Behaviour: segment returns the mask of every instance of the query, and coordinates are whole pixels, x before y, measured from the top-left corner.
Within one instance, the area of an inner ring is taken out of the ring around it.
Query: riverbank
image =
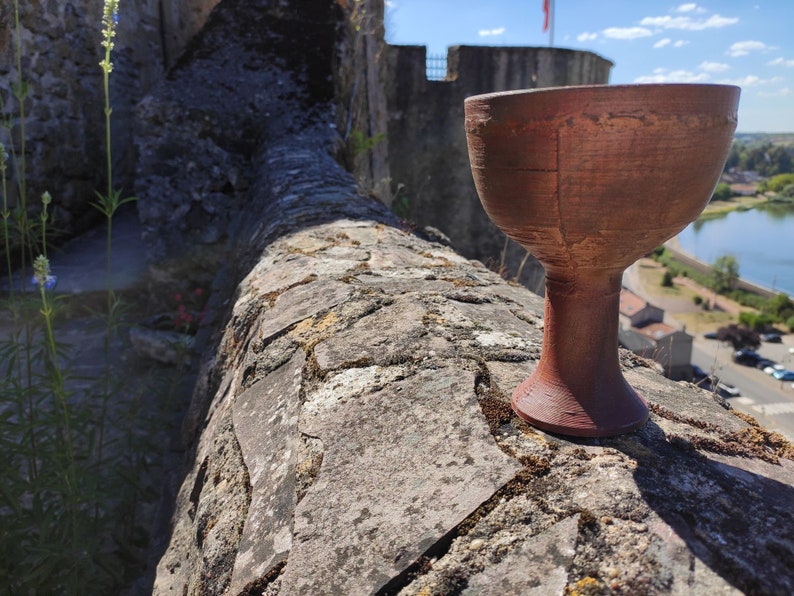
[[[763,195],[755,195],[753,196],[734,196],[727,200],[712,201],[708,204],[700,215],[699,219],[706,219],[719,216],[733,211],[748,210],[760,205],[768,202],[768,198]]]
[[[672,280],[672,286],[663,286],[661,282],[666,269],[663,265],[649,258],[641,259],[632,266],[635,292],[651,303],[665,311],[665,321],[676,327],[683,327],[692,334],[701,334],[738,321],[738,317],[741,312],[754,310],[723,296],[717,295],[688,277],[678,276]],[[709,304],[709,309],[705,310],[701,304]],[[696,297],[700,297],[700,304],[696,303]]]
[[[794,236],[791,231],[794,220],[794,206],[771,199],[760,199],[753,197],[743,197],[709,206],[707,216],[700,218],[680,232],[677,237],[681,250],[686,254],[680,259],[699,273],[709,270],[714,261],[724,255],[734,256],[739,266],[741,279],[753,285],[741,287],[745,291],[763,296],[782,293],[794,296],[794,263],[790,256],[794,251]],[[676,243],[667,243],[672,249],[680,248]],[[689,262],[688,256],[704,263]],[[759,307],[754,302],[740,301]]]
[[[703,261],[698,259],[684,250],[681,246],[677,236],[665,242],[664,245],[676,260],[700,273],[707,275],[711,274],[712,265]],[[740,278],[736,283],[736,288],[768,299],[773,297],[779,292]]]
[[[742,313],[759,313],[766,303],[777,296],[779,292],[741,279],[737,280],[735,288],[741,292],[733,292],[730,297],[716,293],[707,284],[713,266],[695,258],[680,247],[677,237],[664,244],[665,253],[659,261],[649,258],[641,259],[631,267],[628,280],[642,290],[641,295],[664,310],[672,325],[688,328],[695,333],[710,331],[732,323],[739,323]],[[781,325],[775,325],[783,335],[788,331]],[[665,281],[670,271],[676,276]]]

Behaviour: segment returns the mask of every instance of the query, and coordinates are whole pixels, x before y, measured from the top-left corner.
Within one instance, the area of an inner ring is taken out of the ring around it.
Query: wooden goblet
[[[673,84],[570,87],[495,93],[465,99],[465,121],[471,167],[479,197],[488,216],[508,236],[530,251],[546,270],[545,323],[541,357],[535,372],[515,389],[511,402],[517,414],[538,428],[560,434],[591,437],[610,436],[641,428],[648,416],[647,404],[623,378],[618,359],[618,313],[622,274],[626,267],[676,234],[697,217],[708,202],[722,170],[735,130],[740,89],[732,86]]]

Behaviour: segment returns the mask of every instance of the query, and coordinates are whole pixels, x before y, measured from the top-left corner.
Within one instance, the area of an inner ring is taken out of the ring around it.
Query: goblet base
[[[511,405],[518,416],[541,430],[556,434],[583,437],[609,437],[633,431],[643,426],[648,419],[649,411],[645,400],[621,377],[620,382],[604,387],[595,386],[587,395],[576,395],[561,378],[542,376],[536,372],[518,386],[512,396]]]

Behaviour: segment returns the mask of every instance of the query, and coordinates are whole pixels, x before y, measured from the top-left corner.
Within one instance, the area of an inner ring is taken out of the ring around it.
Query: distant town
[[[761,193],[768,193],[768,198],[777,201],[794,201],[794,133],[740,133],[735,135],[735,140],[725,164],[725,170],[720,183],[715,191],[713,200],[726,200],[734,196],[748,196],[753,197]]]
[[[686,252],[676,237],[628,270],[620,300],[620,320],[619,341],[623,347],[654,362],[660,372],[673,379],[690,380],[728,399],[738,409],[791,436],[794,428],[779,418],[780,414],[794,413],[794,404],[791,400],[794,376],[794,303],[790,294],[748,282],[740,277],[738,255],[724,254],[712,262],[705,262]],[[701,220],[721,219],[730,211],[765,210],[788,220],[794,212],[794,134],[755,134],[737,134],[713,197],[701,216]],[[786,252],[789,248],[775,244],[774,251],[761,253],[772,261],[775,250]],[[751,233],[749,224],[744,232]]]

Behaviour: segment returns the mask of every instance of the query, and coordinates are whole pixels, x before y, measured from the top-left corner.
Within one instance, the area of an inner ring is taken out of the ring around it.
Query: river
[[[766,204],[747,211],[733,211],[721,216],[695,221],[678,235],[681,249],[702,261],[712,263],[722,255],[732,255],[738,260],[740,277],[752,283],[794,296],[794,206],[777,204]]]

